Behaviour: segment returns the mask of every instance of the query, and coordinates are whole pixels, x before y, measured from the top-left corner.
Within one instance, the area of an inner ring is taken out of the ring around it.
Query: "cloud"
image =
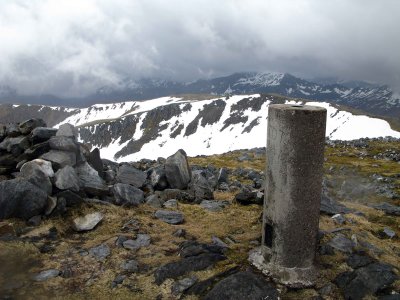
[[[31,0],[9,1],[0,1],[0,84],[8,84],[17,88],[20,93],[53,93],[66,96],[87,95],[103,85],[118,86],[124,78],[152,77],[188,81],[203,77],[218,76],[240,71],[261,70],[287,72],[306,77],[325,76],[364,80],[386,83],[400,90],[400,3],[396,0],[377,1],[369,0],[334,0],[330,1],[310,0],[227,0],[223,1],[201,0],[113,0]]]

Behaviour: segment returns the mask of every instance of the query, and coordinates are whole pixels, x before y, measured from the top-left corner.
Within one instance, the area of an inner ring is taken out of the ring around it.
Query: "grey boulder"
[[[120,205],[132,206],[136,206],[143,203],[144,201],[144,195],[143,191],[135,187],[128,184],[118,183],[113,186],[113,192],[115,199],[115,204]]]
[[[108,194],[108,187],[104,183],[103,179],[99,176],[97,171],[90,166],[87,162],[85,162],[77,167],[76,170],[79,180],[80,186],[88,193],[92,195],[99,196]]]
[[[125,241],[122,243],[124,248],[127,249],[131,250],[135,250],[135,251],[143,247],[146,247],[150,245],[151,241],[151,237],[147,234],[138,234],[136,239],[134,240],[130,239]]]
[[[64,167],[68,165],[73,166],[75,166],[76,162],[76,154],[72,152],[66,151],[54,150],[50,150],[50,151],[42,155],[41,158],[45,160],[50,161],[52,164],[53,168],[57,170]]]
[[[213,189],[209,183],[203,171],[199,170],[197,170],[192,172],[191,182],[189,184],[189,190],[194,194],[195,200],[199,201],[204,200],[210,200],[214,199],[213,193]]]
[[[155,212],[155,217],[166,223],[175,225],[183,223],[184,219],[184,215],[180,212],[163,210],[159,210]]]
[[[80,188],[79,183],[79,179],[76,172],[74,168],[70,166],[66,166],[63,168],[58,170],[55,175],[55,185],[58,189],[63,190],[70,190],[76,192],[78,192]]]
[[[75,218],[73,221],[73,228],[74,230],[79,232],[84,231],[88,231],[93,229],[102,221],[104,217],[102,213],[98,212],[88,214],[82,217]]]
[[[56,136],[64,136],[72,138],[73,140],[77,140],[77,138],[79,134],[77,128],[76,128],[72,125],[67,123],[59,126],[59,128],[56,134]]]
[[[39,159],[37,159],[26,163],[21,167],[20,176],[24,178],[41,189],[45,191],[48,195],[52,195],[52,184],[50,178],[54,176],[54,173],[50,162]]]
[[[118,167],[116,178],[117,182],[132,185],[138,188],[142,187],[146,180],[146,175],[144,172],[137,169],[129,165],[125,164]]]
[[[0,219],[4,219],[14,217],[22,218],[27,220],[34,216],[43,214],[46,209],[48,201],[46,192],[36,186],[25,179],[21,178],[10,180],[0,182]]]
[[[148,171],[148,178],[149,176],[150,183],[155,190],[160,190],[160,191],[164,190],[168,187],[168,183],[166,175],[165,166],[158,166],[153,168]]]
[[[42,127],[37,127],[31,132],[32,140],[34,143],[38,143],[46,141],[51,138],[51,137],[56,135],[57,131],[58,130],[54,128]]]
[[[180,149],[173,155],[167,158],[165,165],[166,176],[168,181],[171,188],[182,189],[186,189],[191,179],[191,171],[188,163],[187,156],[184,150]]]
[[[49,144],[51,149],[56,150],[66,151],[75,152],[78,150],[78,146],[74,141],[72,138],[64,136],[54,136],[49,139]]]
[[[38,127],[46,127],[46,123],[41,119],[30,119],[28,120],[23,122],[19,124],[19,129],[21,133],[25,135],[28,134],[34,129]]]

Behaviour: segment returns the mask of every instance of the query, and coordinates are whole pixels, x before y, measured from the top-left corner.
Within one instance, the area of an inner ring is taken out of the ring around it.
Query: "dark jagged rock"
[[[242,271],[229,276],[216,284],[213,289],[203,298],[209,300],[230,299],[233,300],[272,299],[279,299],[279,293],[272,283],[265,281],[265,279],[262,275],[258,275],[251,272]]]
[[[122,165],[118,168],[118,169],[116,178],[117,182],[132,185],[138,188],[142,187],[146,180],[146,175],[144,172],[126,164]]]
[[[55,175],[55,181],[54,183],[57,188],[61,190],[70,190],[75,192],[79,192],[80,187],[79,183],[79,179],[75,169],[68,165],[58,170]]]
[[[171,188],[186,189],[191,179],[191,171],[189,167],[186,154],[184,150],[180,149],[173,155],[167,158],[165,165],[166,176]]]
[[[345,299],[362,299],[368,295],[372,295],[388,286],[398,279],[398,276],[393,271],[393,267],[389,265],[381,263],[371,263],[352,272],[346,272],[339,275],[335,280],[336,284],[342,289]]]
[[[347,260],[346,262],[350,267],[354,269],[358,268],[363,267],[373,262],[374,260],[365,253],[355,253],[351,255],[350,255]]]
[[[153,168],[148,171],[148,177],[153,188],[160,191],[164,190],[168,187],[168,183],[166,175],[165,166],[161,165]]]
[[[229,183],[229,177],[228,170],[225,168],[221,168],[219,171],[217,180],[219,184],[224,183]]]
[[[184,278],[175,282],[174,283],[171,288],[171,293],[176,296],[182,293],[188,289],[195,284],[198,279],[197,278],[193,276],[193,277]]]
[[[146,204],[155,208],[161,208],[164,202],[159,196],[160,195],[154,194],[152,194],[147,197],[146,196],[145,202]]]
[[[385,212],[385,214],[397,216],[400,216],[400,207],[398,206],[392,205],[388,203],[385,202],[383,203],[372,205],[371,206],[376,209],[381,210]]]
[[[320,212],[324,214],[329,215],[344,214],[352,212],[352,210],[348,208],[336,201],[332,198],[323,193],[321,197],[321,201]]]
[[[88,162],[98,173],[100,177],[104,178],[103,163],[100,156],[100,152],[98,148],[96,148],[92,151],[91,151],[88,157]]]
[[[83,198],[77,194],[69,190],[66,190],[61,192],[56,195],[59,202],[61,198],[62,199],[65,199],[67,208],[68,207],[75,206],[80,204],[83,203]]]
[[[337,234],[329,243],[330,246],[342,252],[347,253],[352,253],[355,245],[353,241],[347,238],[342,234]]]
[[[47,126],[45,122],[41,119],[30,119],[28,120],[23,122],[19,124],[19,130],[22,134],[26,135],[30,133],[34,129],[38,127],[45,127]]]
[[[166,264],[157,269],[154,275],[156,284],[160,285],[162,283],[169,278],[176,278],[180,276],[184,275],[190,272],[203,270],[216,263],[227,258],[223,255],[214,253],[204,253],[196,256],[187,257],[180,260],[179,261]]]
[[[171,211],[163,210],[159,210],[155,212],[155,217],[166,223],[174,225],[179,224],[181,224],[184,220],[184,215],[180,212]]]
[[[195,200],[199,201],[204,200],[210,200],[214,199],[213,193],[213,189],[210,185],[203,171],[199,170],[197,170],[192,172],[192,175],[191,180],[188,186],[188,188],[193,194],[195,198]]]
[[[188,203],[193,203],[195,199],[193,195],[181,190],[177,189],[165,189],[165,190],[161,192],[157,192],[160,197],[160,199],[164,202],[170,199],[175,199],[181,202]]]
[[[45,141],[43,142],[42,142],[32,146],[26,150],[23,154],[21,154],[18,158],[19,161],[26,160],[31,160],[39,157],[49,151],[50,151],[49,141]]]
[[[243,205],[249,205],[253,204],[262,205],[263,203],[264,197],[263,199],[263,194],[257,191],[250,191],[246,189],[242,189],[241,193],[240,191],[235,197],[235,200],[239,203]]]
[[[98,172],[94,169],[86,162],[77,167],[76,170],[79,180],[80,186],[88,193],[92,195],[99,196],[108,194],[109,190],[108,188],[98,174]]]
[[[42,127],[37,127],[32,131],[31,136],[32,140],[34,144],[43,142],[49,140],[51,137],[56,135],[57,131],[58,130],[54,128]]]
[[[64,167],[68,165],[71,166],[75,166],[76,162],[76,154],[72,152],[67,151],[51,150],[50,151],[42,155],[41,158],[43,159],[51,162],[54,169],[57,170]]]
[[[47,206],[47,194],[42,190],[25,179],[17,178],[18,179],[9,180],[0,182],[0,219],[4,219],[14,217],[22,218],[26,220],[34,216],[43,214]]]
[[[9,137],[16,137],[20,135],[21,135],[21,133],[19,129],[18,124],[12,123],[6,125],[6,135]]]
[[[24,136],[10,137],[9,136],[3,140],[0,144],[0,150],[4,150],[11,153],[15,156],[16,156],[20,155],[23,151],[29,148],[30,146],[29,138],[26,136]]]
[[[56,150],[64,151],[77,152],[78,148],[78,146],[74,141],[72,138],[64,136],[54,136],[49,139],[49,144],[51,149]]]
[[[128,184],[118,183],[113,186],[113,193],[115,197],[115,204],[119,205],[130,206],[137,206],[143,203],[144,201],[144,195],[143,191],[135,187]]]
[[[147,234],[138,234],[136,239],[134,240],[129,239],[123,242],[122,244],[125,249],[133,250],[135,251],[143,247],[146,247],[150,245],[151,241],[151,237]]]
[[[180,246],[180,253],[179,251],[180,256],[184,258],[194,256],[196,256],[200,254],[207,253],[223,254],[224,250],[224,248],[218,245],[212,244],[206,244],[200,243],[196,241],[184,241]]]

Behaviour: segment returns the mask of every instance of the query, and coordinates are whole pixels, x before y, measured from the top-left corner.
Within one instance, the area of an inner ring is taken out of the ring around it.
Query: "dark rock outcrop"
[[[189,167],[186,154],[184,150],[180,149],[173,155],[167,158],[165,165],[166,176],[168,181],[171,188],[182,189],[186,189],[191,179],[191,171]]]

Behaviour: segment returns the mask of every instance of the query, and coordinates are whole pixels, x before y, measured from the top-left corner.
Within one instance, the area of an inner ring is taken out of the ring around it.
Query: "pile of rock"
[[[143,160],[137,163],[117,163],[101,159],[97,148],[90,152],[90,147],[78,142],[78,130],[70,124],[63,124],[57,129],[47,127],[43,120],[37,119],[32,119],[19,124],[0,125],[0,219],[15,217],[27,219],[40,215],[54,215],[65,213],[68,207],[87,201],[105,202],[125,206],[136,206],[145,202],[157,208],[162,208],[165,201],[173,199],[187,203],[199,203],[205,200],[213,200],[213,190],[218,186],[218,170],[211,172],[206,169],[198,168],[190,169],[185,151],[180,150],[166,159],[161,158],[156,161]],[[183,216],[169,215],[167,211],[160,210],[154,215],[167,222],[174,224],[183,222]]]

